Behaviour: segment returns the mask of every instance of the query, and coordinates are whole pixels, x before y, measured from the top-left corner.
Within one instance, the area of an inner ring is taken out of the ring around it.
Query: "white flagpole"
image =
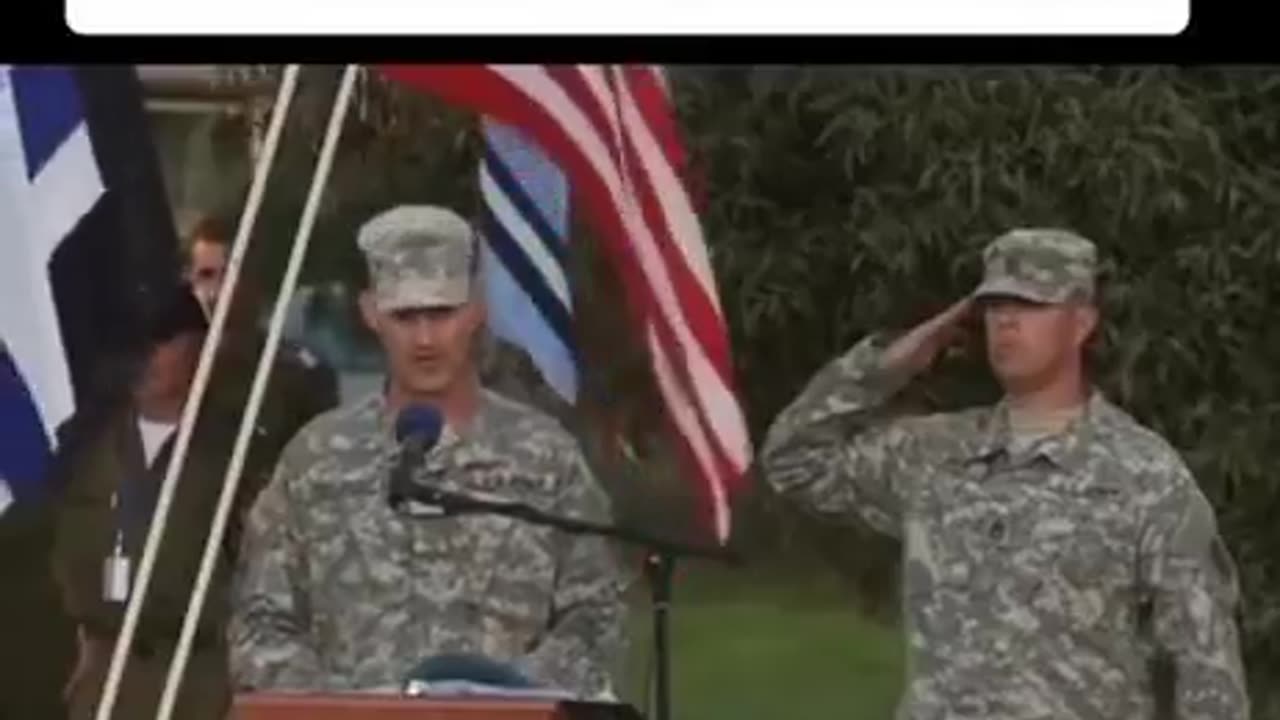
[[[170,720],[210,580],[220,552],[228,520],[255,425],[283,329],[287,311],[300,273],[343,126],[351,100],[358,67],[353,64],[346,67],[330,117],[328,126],[301,220],[293,244],[282,287],[278,293],[263,354],[259,359],[245,413],[242,419],[230,463],[223,481],[223,487],[210,535],[207,541],[195,587],[190,597],[179,642],[169,671],[156,720]]]
[[[137,574],[137,580],[129,599],[121,628],[115,644],[104,687],[94,720],[108,720],[114,708],[123,674],[166,524],[179,473],[185,462],[193,429],[227,319],[231,299],[236,287],[252,224],[258,212],[266,181],[296,84],[299,65],[287,65],[278,93],[266,147],[258,163],[237,234],[234,240],[224,282],[214,309],[210,331],[202,348],[189,395],[184,405],[172,453],[160,491]]]

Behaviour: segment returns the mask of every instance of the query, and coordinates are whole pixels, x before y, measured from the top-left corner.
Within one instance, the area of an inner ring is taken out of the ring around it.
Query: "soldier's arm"
[[[295,502],[289,493],[300,464],[292,458],[298,449],[292,444],[285,452],[271,482],[261,491],[253,505],[244,530],[243,544],[233,588],[233,607],[229,633],[231,665],[238,686],[256,689],[305,689],[320,686],[322,678],[322,667],[310,633],[309,580]]]
[[[625,615],[624,580],[620,565],[607,542],[597,536],[560,534],[554,540],[558,545],[557,569],[550,624],[546,632],[522,664],[534,677],[588,697],[613,695],[611,672],[621,652]],[[575,453],[571,466],[570,479],[553,512],[565,516],[600,520],[609,517],[609,498],[595,482],[580,455]]]
[[[1234,614],[1239,595],[1235,565],[1218,532],[1214,512],[1187,469],[1180,462],[1171,461],[1165,488],[1144,506],[1140,564],[1142,581],[1151,601],[1152,626],[1158,646],[1173,661],[1176,717],[1180,720],[1243,720],[1249,716],[1249,703]]]
[[[65,610],[78,624],[93,618],[100,611],[102,562],[110,548],[100,548],[81,530],[86,512],[94,512],[95,500],[88,481],[91,477],[86,463],[92,460],[90,446],[99,427],[96,422],[90,424],[80,412],[57,428],[58,448],[52,455],[48,471],[48,479],[51,486],[57,488],[58,495],[53,507],[53,534],[50,556],[52,575],[60,592]]]
[[[883,412],[888,401],[909,382],[911,373],[885,361],[885,339],[873,334],[818,372],[795,400],[775,419],[764,440],[758,462],[763,477],[779,494],[815,514],[838,521],[857,516],[881,532],[898,537],[907,482],[911,479],[913,460],[911,450],[916,431],[913,419],[889,419]]]

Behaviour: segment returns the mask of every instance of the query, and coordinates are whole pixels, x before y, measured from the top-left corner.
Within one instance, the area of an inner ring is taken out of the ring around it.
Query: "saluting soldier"
[[[1153,717],[1155,707],[1169,702],[1178,720],[1243,720],[1250,713],[1234,615],[1239,595],[1234,564],[1218,533],[1214,513],[1182,459],[1167,441],[1109,401],[1084,375],[1082,351],[1098,320],[1095,293],[1096,247],[1077,233],[1058,229],[1013,229],[986,247],[984,279],[976,293],[897,338],[874,333],[823,369],[774,423],[759,456],[765,479],[785,497],[821,517],[842,520],[856,516],[902,541],[909,677],[898,717],[913,720],[1129,720]],[[890,417],[886,405],[914,376],[926,369],[972,311],[983,317],[989,363],[1005,394],[994,406],[923,416]],[[1163,659],[1174,669],[1173,697],[1157,702],[1152,666]]]

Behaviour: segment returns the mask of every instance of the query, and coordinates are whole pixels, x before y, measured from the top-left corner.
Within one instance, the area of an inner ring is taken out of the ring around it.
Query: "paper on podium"
[[[456,679],[428,681],[414,679],[405,684],[403,694],[407,696],[430,698],[471,697],[503,698],[527,700],[579,700],[577,696],[570,692],[555,688],[509,687]]]

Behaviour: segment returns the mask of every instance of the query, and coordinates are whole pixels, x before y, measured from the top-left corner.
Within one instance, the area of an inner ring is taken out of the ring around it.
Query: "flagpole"
[[[109,720],[117,698],[122,678],[165,528],[179,473],[185,462],[197,414],[210,378],[212,367],[225,326],[232,297],[239,279],[240,269],[248,246],[250,231],[258,213],[266,182],[296,85],[300,65],[294,64],[286,67],[278,93],[264,153],[260,156],[237,234],[234,239],[225,277],[225,285],[215,305],[209,334],[202,347],[189,395],[184,405],[171,455],[162,484],[133,589],[114,648],[103,690],[95,715],[95,720]]]
[[[278,293],[264,350],[259,359],[245,413],[242,419],[230,463],[223,480],[222,492],[204,552],[195,587],[190,597],[180,637],[161,698],[156,720],[170,719],[212,574],[218,558],[245,460],[283,329],[289,304],[299,277],[319,208],[352,97],[358,66],[353,64],[346,67],[330,117],[328,126],[301,220],[297,230],[282,287]]]
[[[675,571],[676,556],[660,548],[651,548],[646,551],[644,562],[646,578],[649,582],[652,620],[651,639],[653,644],[654,682],[649,700],[655,708],[654,720],[671,720],[670,612],[672,603],[672,583]],[[619,178],[627,192],[623,193],[619,211],[632,217],[635,224],[643,224],[636,199],[635,183],[627,157],[624,152],[619,158]],[[613,96],[619,144],[624,143],[622,135],[626,126],[623,117],[621,92],[626,85],[623,66],[614,65],[604,71],[614,74],[614,84],[620,90]],[[652,362],[662,360],[662,350],[656,346],[657,339],[652,318],[646,315],[643,319],[647,348]],[[662,373],[655,373],[655,378],[661,390]]]

